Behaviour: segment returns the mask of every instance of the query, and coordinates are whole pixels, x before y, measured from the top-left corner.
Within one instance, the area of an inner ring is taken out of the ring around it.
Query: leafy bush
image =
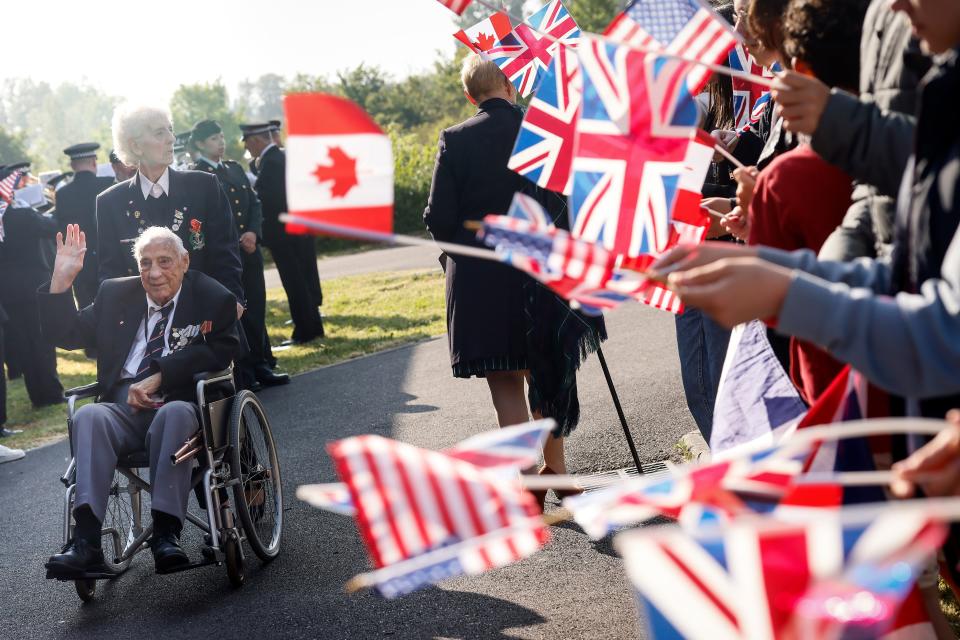
[[[398,126],[388,126],[387,131],[391,139],[394,155],[394,205],[395,209],[394,218],[395,232],[400,233],[422,233],[424,229],[422,217],[426,204],[431,182],[436,153],[436,142],[423,142],[421,135],[402,132]]]

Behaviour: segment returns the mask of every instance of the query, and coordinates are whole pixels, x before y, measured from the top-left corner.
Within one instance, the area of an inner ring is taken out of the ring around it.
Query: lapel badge
[[[134,216],[136,219],[140,219],[141,215],[142,214],[138,211],[136,211],[134,212]]]

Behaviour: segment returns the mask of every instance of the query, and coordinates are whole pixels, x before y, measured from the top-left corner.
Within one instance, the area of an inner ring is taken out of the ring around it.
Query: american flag
[[[580,29],[560,0],[552,0],[513,29],[513,42],[501,41],[486,54],[499,66],[514,85],[521,96],[525,97],[536,89],[543,75],[560,46],[576,47],[580,36]]]
[[[472,0],[438,0],[438,2],[458,15],[462,15],[472,2]]]
[[[575,239],[568,232],[514,215],[510,216],[490,216],[484,219],[483,228],[479,235],[484,242],[495,249],[504,261],[527,273],[588,314],[597,315],[628,300],[645,300],[652,282],[646,278],[617,268],[618,257],[596,244]],[[528,197],[517,193],[510,211],[518,210],[517,201],[527,197],[526,206],[532,208],[540,205]]]
[[[532,495],[513,482],[440,452],[426,450],[375,435],[363,435],[330,443],[328,449],[339,477],[347,486],[356,511],[355,519],[362,538],[377,570],[418,558],[403,575],[420,582],[431,575],[419,576],[420,564],[436,557],[446,558],[442,548],[457,545],[462,552],[457,554],[458,568],[467,573],[476,573],[524,558],[539,549],[549,536],[539,516],[539,508]]]
[[[927,638],[932,630],[914,610],[906,616],[898,614],[916,604],[914,583],[924,561],[934,553],[947,534],[947,527],[919,508],[893,504],[880,513],[816,516],[792,524],[764,519],[740,520],[714,532],[692,535],[679,529],[631,532],[618,536],[615,546],[624,558],[628,576],[634,586],[652,638],[659,640],[695,639],[699,638],[769,640],[810,637],[838,637],[845,627],[855,637],[873,637]]]
[[[645,51],[663,51],[669,54],[713,64],[721,62],[739,41],[737,34],[725,21],[708,6],[696,0],[635,0],[608,27],[605,34],[608,38]],[[646,61],[648,66],[647,81],[653,107],[653,126],[658,135],[685,137],[698,123],[698,113],[694,98],[706,85],[711,71],[702,65],[650,53]]]
[[[506,427],[473,436],[442,452],[447,455],[488,471],[512,475],[525,468],[533,466],[539,459],[543,442],[557,424],[551,419],[544,419]],[[347,485],[343,483],[303,485],[297,488],[297,497],[316,507],[343,515],[355,515],[355,510]]]
[[[644,54],[589,36],[578,49],[581,64],[583,96],[573,163],[573,186],[571,195],[572,233],[575,237],[600,244],[613,253],[630,257],[661,252],[668,248],[672,232],[671,217],[692,218],[699,215],[700,191],[713,154],[713,141],[698,131],[686,139],[656,137],[652,129],[650,95],[645,91],[647,71]]]
[[[581,101],[581,93],[579,64],[575,51],[562,46],[552,60],[535,95],[527,109],[511,156],[508,162],[508,167],[541,187],[569,195],[571,183],[571,168],[578,113]]]
[[[12,204],[14,193],[18,185],[21,178],[25,173],[21,170],[16,170],[0,181],[0,199],[4,200],[7,204]]]
[[[502,12],[496,12],[469,28],[458,30],[453,36],[475,53],[482,53],[486,52],[499,42],[505,39],[511,42],[513,41],[511,35],[512,25],[508,16]]]

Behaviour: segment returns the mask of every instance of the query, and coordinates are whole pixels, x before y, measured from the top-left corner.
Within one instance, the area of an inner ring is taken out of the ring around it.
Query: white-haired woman
[[[133,177],[110,188],[97,197],[97,218],[99,242],[99,280],[134,275],[139,272],[131,250],[133,242],[147,227],[160,226],[168,228],[179,236],[190,253],[190,268],[203,272],[218,281],[238,298],[238,313],[242,312],[243,295],[238,239],[229,203],[215,176],[199,171],[179,171],[172,169],[174,137],[170,116],[165,110],[152,107],[123,105],[114,112],[112,127],[114,150],[120,161],[138,169]]]

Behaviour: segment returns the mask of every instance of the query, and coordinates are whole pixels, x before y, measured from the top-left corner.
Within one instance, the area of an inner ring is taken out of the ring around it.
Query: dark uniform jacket
[[[199,171],[178,171],[171,168],[169,172],[169,192],[168,201],[162,214],[150,215],[139,181],[139,175],[113,186],[97,197],[97,218],[99,237],[99,280],[138,274],[139,270],[132,255],[132,244],[141,232],[150,226],[165,226],[179,235],[190,254],[190,269],[205,273],[222,284],[242,302],[244,297],[241,281],[241,268],[237,232],[232,220],[233,215],[227,197],[215,177]]]
[[[101,285],[94,303],[82,310],[78,310],[70,292],[49,294],[49,284],[41,288],[38,296],[40,321],[44,335],[59,347],[70,350],[84,348],[97,350],[97,376],[102,396],[120,381],[123,367],[146,312],[146,296],[139,276],[105,280]],[[230,363],[239,343],[235,301],[234,295],[213,279],[191,269],[185,275],[171,325],[170,342],[171,353],[156,360],[161,376],[161,390],[169,400],[196,401],[193,376],[199,372],[224,370]],[[180,331],[191,327],[197,328],[188,332],[192,337],[179,339]]]
[[[190,169],[211,173],[217,176],[230,204],[233,214],[234,222],[240,235],[248,231],[254,232],[257,236],[258,240],[262,238],[263,215],[260,200],[251,186],[244,170],[239,163],[229,160],[223,160],[220,166],[216,168],[210,163],[202,159],[192,165]]]
[[[113,178],[96,176],[92,171],[81,171],[76,174],[72,181],[56,192],[56,207],[52,212],[59,230],[65,233],[68,224],[77,224],[86,235],[87,251],[84,257],[84,267],[77,279],[90,281],[91,297],[96,289],[98,270],[98,238],[96,216],[96,197],[114,184]]]
[[[22,280],[25,274],[30,274],[29,278],[41,277],[41,281],[49,277],[52,267],[41,244],[55,237],[58,226],[53,218],[38,213],[35,209],[28,207],[9,207],[4,214],[3,221],[5,240],[0,245],[0,284],[14,285],[18,284],[14,280]]]
[[[263,243],[268,247],[286,234],[283,223],[279,221],[279,214],[287,212],[287,206],[285,180],[285,154],[279,147],[273,146],[260,158],[257,168],[257,179],[255,185],[255,189],[262,205],[263,227]]]

